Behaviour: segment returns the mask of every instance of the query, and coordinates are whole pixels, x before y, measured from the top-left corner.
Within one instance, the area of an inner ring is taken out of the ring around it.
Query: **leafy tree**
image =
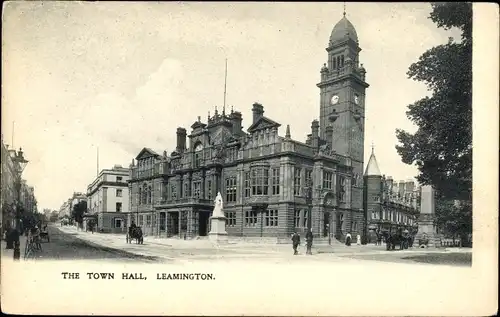
[[[73,207],[71,216],[74,221],[78,223],[80,227],[82,226],[83,222],[83,215],[86,213],[87,209],[87,202],[85,201],[81,201],[76,204]]]
[[[405,164],[416,164],[419,171],[417,178],[421,184],[431,184],[437,189],[444,199],[472,201],[472,4],[462,2],[432,3],[431,20],[444,29],[458,28],[463,32],[461,41],[457,42],[450,38],[447,44],[437,46],[428,50],[420,57],[418,62],[411,65],[407,74],[412,79],[425,83],[433,96],[423,98],[410,105],[407,115],[410,120],[417,125],[418,130],[413,134],[399,129],[395,130],[400,144],[395,147]]]

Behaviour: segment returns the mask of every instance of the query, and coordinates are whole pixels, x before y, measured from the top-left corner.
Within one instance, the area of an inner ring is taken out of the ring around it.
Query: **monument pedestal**
[[[209,240],[216,243],[227,243],[228,237],[228,235],[225,229],[226,223],[226,217],[222,216],[214,216],[210,218],[211,224],[211,229],[209,233]]]
[[[435,214],[435,192],[432,186],[426,185],[421,187],[421,199],[420,214],[418,218],[418,231],[415,237],[414,244],[415,247],[419,247],[419,239],[423,239],[428,240],[427,247],[440,247],[441,245],[440,240],[438,236],[434,220]]]
[[[441,246],[441,242],[439,236],[437,235],[435,226],[434,222],[434,218],[432,214],[421,214],[418,220],[418,231],[415,237],[414,244],[415,247],[419,247],[419,240],[421,239],[428,240],[427,246],[432,248]]]

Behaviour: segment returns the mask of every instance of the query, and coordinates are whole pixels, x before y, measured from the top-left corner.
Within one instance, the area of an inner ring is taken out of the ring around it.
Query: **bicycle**
[[[33,259],[35,258],[35,254],[38,250],[35,242],[34,239],[28,239],[26,243],[26,245],[24,257],[25,261],[27,259]]]

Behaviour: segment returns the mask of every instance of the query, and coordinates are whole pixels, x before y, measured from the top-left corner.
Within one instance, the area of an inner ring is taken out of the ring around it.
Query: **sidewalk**
[[[13,260],[14,249],[6,249],[6,241],[2,239],[1,244],[1,259],[2,261],[7,260]],[[20,236],[20,260],[24,262],[24,255],[26,244],[27,237],[25,235],[21,235],[23,236]]]
[[[125,234],[107,234],[78,231],[75,227],[65,226],[55,228],[92,244],[116,249],[137,255],[157,257],[166,260],[183,260],[188,261],[193,259],[248,258],[284,259],[292,254],[292,247],[288,244],[250,243],[241,241],[224,244],[214,245],[209,239],[201,239],[187,240],[172,238],[145,237],[143,246],[135,243],[126,243]],[[369,245],[352,245],[348,247],[339,243],[331,245],[313,245],[313,254],[317,255],[316,259],[331,260],[340,256],[360,254],[370,255],[387,254],[416,254],[436,252],[452,252],[456,250],[440,249],[412,249],[397,251],[386,251],[385,246]],[[305,246],[303,243],[299,248],[299,253],[305,253]]]

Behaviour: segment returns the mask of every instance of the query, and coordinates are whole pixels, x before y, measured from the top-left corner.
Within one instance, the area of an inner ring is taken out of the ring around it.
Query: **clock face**
[[[333,95],[331,99],[331,104],[333,105],[337,104],[339,100],[339,96],[337,95]]]
[[[354,99],[355,104],[359,104],[359,97],[360,96],[356,95],[355,94]]]

